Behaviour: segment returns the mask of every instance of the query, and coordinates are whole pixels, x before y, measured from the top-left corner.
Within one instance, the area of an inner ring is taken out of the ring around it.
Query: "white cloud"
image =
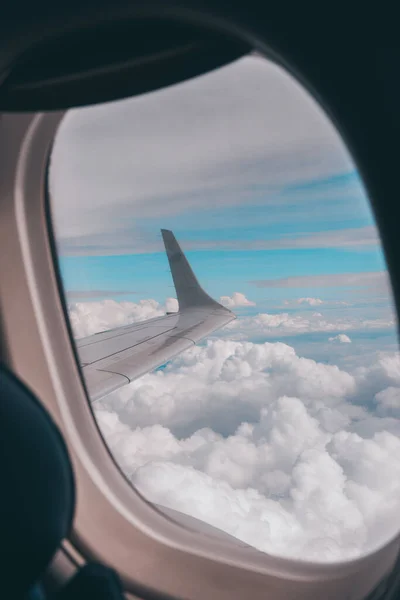
[[[78,302],[69,304],[69,315],[73,331],[76,338],[87,336],[98,332],[129,324],[133,322],[146,320],[154,317],[161,316],[166,312],[165,308],[153,299],[144,299],[136,303],[127,301],[123,302],[118,302],[111,299],[106,299],[102,301],[92,302]],[[166,304],[168,307],[175,306],[173,299],[167,299]]]
[[[345,248],[353,250],[370,249],[380,244],[379,234],[375,224],[363,227],[355,228],[345,228],[334,230],[330,230],[306,234],[293,234],[284,236],[271,240],[266,239],[260,240],[255,240],[247,245],[240,242],[241,246],[260,249],[286,249],[309,248]]]
[[[254,285],[261,288],[268,287],[308,288],[343,287],[377,288],[387,290],[391,293],[391,288],[388,273],[385,271],[376,271],[374,272],[368,272],[346,273],[318,275],[297,276],[273,279],[259,280],[249,281]]]
[[[400,387],[389,387],[375,395],[375,400],[377,404],[377,413],[381,416],[393,416],[400,419]]]
[[[395,325],[394,319],[372,319],[366,320],[358,318],[342,317],[328,319],[319,312],[315,312],[311,314],[276,313],[278,314],[260,313],[253,316],[243,317],[231,322],[218,333],[219,336],[236,336],[236,332],[240,337],[240,339],[247,339],[265,337],[273,337],[304,333],[319,332],[325,332],[348,331],[360,329],[377,329],[390,328]]]
[[[240,340],[264,338],[316,332],[332,332],[390,328],[394,326],[395,321],[389,318],[383,319],[332,318],[328,318],[317,311],[306,315],[287,313],[280,313],[274,314],[262,313],[237,319],[215,333],[213,337],[221,337]],[[112,328],[164,315],[167,312],[176,312],[178,308],[178,299],[169,297],[165,300],[165,304],[161,304],[153,299],[144,299],[137,302],[124,301],[118,302],[111,299],[105,299],[101,301],[69,303],[69,309],[70,319],[75,336],[79,338]],[[237,292],[230,297],[223,297],[225,305],[232,308],[255,305],[242,294]],[[345,334],[340,334],[328,339],[343,342]]]
[[[178,312],[179,308],[178,301],[176,298],[168,297],[165,302],[165,306],[166,312]]]
[[[299,235],[283,236],[278,238],[268,239],[268,231],[265,238],[250,240],[243,239],[240,229],[237,230],[235,240],[217,239],[218,227],[216,228],[215,239],[201,240],[184,239],[183,243],[186,250],[238,250],[292,249],[303,248],[311,249],[320,248],[340,248],[355,251],[371,250],[372,247],[381,246],[376,226],[365,226],[367,227],[340,229],[333,231]],[[126,230],[119,224],[118,240],[114,230],[84,235],[78,235],[66,240],[63,234],[63,222],[56,222],[56,226],[62,253],[71,254],[115,254],[157,252],[163,251],[163,246],[158,234],[158,226],[153,233],[144,235],[139,232],[132,236],[132,230]],[[276,213],[274,218],[280,223],[279,213]],[[269,198],[264,198],[265,202],[271,204]],[[298,201],[299,207],[302,202]],[[58,200],[53,203],[57,204]]]
[[[324,303],[323,302],[321,299],[318,298],[306,297],[304,298],[300,298],[296,300],[296,303],[299,304],[307,304],[311,306],[318,306]]]
[[[301,333],[315,331],[331,331],[337,328],[336,324],[328,321],[323,317],[311,316],[304,316],[288,313],[278,313],[276,314],[262,313],[253,316],[245,317],[237,321],[233,321],[223,329],[228,332],[237,330],[249,337],[256,335],[271,335],[275,336],[278,334],[286,335],[294,333]],[[351,328],[350,324],[342,323],[343,328]]]
[[[361,326],[367,329],[372,328],[370,329],[380,328],[393,327],[396,323],[395,319],[381,318],[379,319],[372,319],[364,320],[361,322]]]
[[[69,252],[98,253],[129,252],[157,245],[156,237],[149,237],[139,225],[133,229],[140,219],[166,219],[191,211],[243,205],[249,201],[280,207],[283,200],[278,191],[290,184],[352,171],[354,167],[348,152],[333,126],[311,96],[288,74],[272,62],[256,57],[247,57],[201,77],[146,95],[111,103],[69,111],[57,132],[50,167],[50,186],[54,219],[61,247]],[[342,232],[329,233],[333,245],[372,241],[375,234],[364,230],[347,236]],[[327,234],[322,237],[307,234],[285,244],[320,246],[328,240]],[[347,181],[346,190],[357,203],[365,204],[359,182],[349,186]],[[303,205],[307,206],[313,190],[305,189]],[[303,207],[302,212],[309,220],[311,212]],[[342,190],[334,189],[335,202]],[[286,243],[279,240],[270,242],[273,246]]]
[[[237,307],[250,306],[256,306],[255,302],[249,301],[244,294],[238,292],[234,292],[231,297],[229,296],[220,296],[220,303],[229,308]]]
[[[164,371],[148,375],[115,393],[97,406],[96,413],[101,428],[123,469],[141,492],[153,501],[201,519],[262,550],[277,555],[294,556],[321,561],[334,561],[357,556],[378,545],[399,526],[400,478],[400,421],[390,420],[394,432],[376,430],[366,437],[354,432],[359,422],[376,427],[376,417],[366,409],[349,401],[357,395],[366,373],[352,375],[335,367],[299,357],[291,347],[280,343],[257,344],[217,340],[204,347],[194,347],[176,359]],[[387,373],[382,383],[387,386],[400,373],[400,361],[397,355],[383,356],[378,371]]]
[[[251,342],[217,339],[204,346],[195,346],[173,360],[164,370],[148,374],[93,405],[100,427],[114,455],[128,477],[146,497],[159,504],[196,517],[268,553],[320,561],[335,561],[359,556],[386,540],[400,524],[400,394],[400,360],[398,354],[380,354],[373,366],[360,368],[351,373],[337,367],[298,356],[293,348],[281,342],[257,344]],[[134,318],[145,318],[165,309],[152,299],[136,303],[115,303],[106,301],[73,307],[80,330],[106,327]]]
[[[313,307],[324,305],[332,307],[333,306],[351,306],[351,304],[347,302],[343,301],[327,300],[323,300],[319,298],[309,297],[303,297],[298,299],[290,300],[284,300],[282,305],[293,307],[293,306],[306,305]],[[316,315],[323,316],[319,313],[313,313]]]
[[[334,366],[322,365],[311,360],[298,357],[290,346],[280,343],[254,344],[250,342],[240,342],[217,340],[204,347],[195,346],[177,358],[163,371],[141,378],[131,386],[124,387],[115,395],[109,396],[108,405],[114,407],[127,423],[144,427],[161,422],[179,436],[187,437],[195,431],[212,423],[214,431],[224,436],[233,434],[241,422],[257,420],[267,397],[277,397],[283,394],[299,397],[307,397],[307,402],[313,401],[321,396],[333,399],[352,394],[355,388],[353,377]],[[160,399],[160,385],[164,391]],[[249,402],[249,395],[254,399]]]
[[[347,343],[351,343],[351,340],[347,335],[343,334],[338,334],[337,336],[331,337],[328,338],[328,341],[332,342]]]

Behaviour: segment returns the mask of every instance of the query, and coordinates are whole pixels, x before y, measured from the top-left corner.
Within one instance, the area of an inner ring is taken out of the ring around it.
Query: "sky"
[[[67,112],[57,133],[50,162],[49,183],[52,214],[64,286],[76,338],[178,309],[159,229],[172,229],[205,290],[236,313],[239,318],[154,373],[148,374],[96,404],[95,413],[107,442],[131,482],[152,501],[203,519],[267,553],[330,562],[358,556],[393,535],[400,499],[400,484],[393,483],[400,464],[395,457],[400,441],[400,370],[395,316],[388,277],[378,234],[364,186],[341,137],[308,92],[278,66],[259,56],[249,56],[201,77],[139,97]]]

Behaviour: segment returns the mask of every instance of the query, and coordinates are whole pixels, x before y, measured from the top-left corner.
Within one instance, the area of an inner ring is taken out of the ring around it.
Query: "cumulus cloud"
[[[304,298],[300,298],[295,301],[298,304],[307,304],[310,306],[318,306],[324,303],[323,302],[321,299],[318,298],[306,297]]]
[[[324,317],[314,316],[307,317],[289,313],[280,313],[274,314],[264,313],[260,313],[256,315],[242,318],[240,321],[233,321],[224,328],[224,332],[233,332],[237,331],[241,333],[242,337],[265,336],[288,335],[295,333],[302,333],[316,331],[333,331],[337,329],[351,329],[351,324],[344,321],[340,322],[341,327],[338,327],[338,323],[327,321]]]
[[[178,300],[176,298],[168,297],[165,302],[165,306],[166,312],[178,312],[179,308]]]
[[[164,370],[148,374],[97,402],[94,407],[101,430],[114,455],[131,482],[151,501],[198,518],[261,550],[275,555],[297,557],[318,561],[336,561],[358,556],[376,547],[389,537],[400,524],[400,360],[398,354],[379,354],[374,364],[351,372],[299,356],[292,347],[281,342],[260,344],[228,339],[215,339],[202,346],[194,346],[170,362]],[[102,328],[131,319],[148,318],[176,305],[176,300],[169,299],[165,307],[151,299],[136,303],[111,303],[107,300],[85,307],[73,305],[80,331]]]
[[[150,374],[113,394],[97,405],[96,412],[100,426],[117,459],[132,482],[150,500],[203,520],[268,553],[326,561],[334,561],[357,556],[377,546],[400,524],[398,509],[400,501],[400,422],[396,419],[377,419],[389,427],[382,431],[376,424],[376,417],[367,409],[352,402],[367,373],[351,374],[337,368],[300,357],[287,344],[239,342],[216,340],[203,347],[194,347],[174,360],[164,371]],[[380,371],[386,370],[384,386],[397,379],[400,362],[397,355],[382,357]],[[375,399],[382,405],[393,404],[392,391]],[[369,436],[361,433],[360,422],[372,430]]]
[[[173,298],[167,298],[164,306],[153,299],[143,299],[136,303],[127,301],[122,302],[118,302],[112,299],[106,299],[102,301],[92,302],[77,302],[69,304],[69,313],[71,325],[76,338],[87,336],[98,332],[164,315],[167,312],[175,312],[177,309],[177,300]]]
[[[229,308],[237,307],[250,306],[254,306],[257,304],[247,299],[245,295],[239,292],[234,292],[231,297],[229,296],[220,296],[220,303]]]
[[[377,413],[381,416],[393,416],[400,419],[400,387],[388,387],[375,395],[375,401],[377,404]]]
[[[348,331],[360,329],[375,329],[388,328],[394,325],[394,319],[362,319],[346,318],[328,319],[319,312],[315,312],[306,316],[293,314],[284,312],[275,314],[263,313],[241,318],[231,322],[216,334],[220,337],[228,337],[232,339],[250,339],[256,337],[272,337],[315,332],[327,332]],[[70,302],[69,307],[70,320],[75,336],[79,338],[116,327],[161,316],[168,312],[178,312],[178,302],[176,298],[169,297],[163,305],[154,299],[143,299],[137,302],[125,301],[118,301],[107,298],[101,301],[83,302]],[[235,292],[232,297],[226,296],[221,297],[221,302],[230,308],[252,306],[256,304],[247,299],[243,293]]]
[[[257,421],[261,409],[264,405],[266,396],[278,397],[283,394],[299,397],[307,397],[309,403],[322,396],[333,399],[352,394],[355,388],[353,377],[334,366],[320,364],[297,356],[293,348],[283,343],[271,343],[257,344],[227,340],[217,340],[204,347],[196,346],[182,354],[163,370],[140,379],[107,398],[108,406],[116,409],[121,418],[131,425],[147,426],[159,423],[161,410],[161,422],[179,437],[186,437],[211,423],[214,431],[224,436],[232,435],[241,423]],[[164,390],[160,399],[160,384]],[[250,394],[254,399],[249,403]]]
[[[332,342],[347,343],[351,343],[351,340],[347,335],[343,334],[338,334],[337,336],[331,337],[328,338],[328,341]]]
[[[315,312],[310,315],[287,313],[279,313],[275,314],[261,313],[251,316],[241,318],[228,324],[218,335],[230,335],[234,336],[239,335],[241,339],[283,336],[295,334],[317,332],[325,332],[348,331],[360,329],[380,329],[393,327],[395,323],[394,319],[371,319],[367,320],[363,319],[346,317],[334,318],[328,319],[319,312]]]

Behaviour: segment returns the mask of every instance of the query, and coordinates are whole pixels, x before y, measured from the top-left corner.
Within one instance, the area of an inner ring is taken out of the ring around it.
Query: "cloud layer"
[[[220,296],[220,303],[229,308],[249,306],[255,306],[257,303],[248,300],[244,294],[239,292],[234,292],[231,297],[227,296]]]
[[[262,550],[276,555],[301,557],[318,561],[334,561],[357,556],[377,546],[390,536],[400,524],[399,509],[400,497],[400,421],[392,416],[399,413],[400,402],[400,362],[397,356],[381,356],[371,370],[350,374],[335,367],[299,357],[291,347],[281,343],[254,343],[215,340],[203,348],[195,347],[176,359],[163,371],[148,375],[113,394],[95,409],[100,426],[114,454],[131,481],[150,500],[201,519]],[[375,395],[371,386],[370,401],[378,405],[382,418],[356,402],[371,377],[383,389]]]
[[[100,427],[113,453],[129,479],[150,500],[198,518],[261,550],[275,555],[299,557],[317,561],[335,561],[358,556],[383,543],[400,527],[400,360],[397,354],[377,354],[373,365],[348,371],[299,356],[292,347],[281,342],[260,344],[229,339],[215,339],[200,347],[193,347],[175,359],[162,370],[147,375],[93,405]],[[166,308],[151,299],[136,304],[105,302],[71,306],[75,329],[81,332],[113,326],[129,319],[155,316]]]
[[[64,252],[103,254],[162,249],[156,238],[157,227],[149,234],[148,220],[164,221],[191,212],[205,211],[205,215],[217,207],[235,208],[252,203],[260,206],[282,207],[284,190],[305,181],[328,178],[339,173],[352,173],[354,169],[350,156],[335,129],[311,96],[285,71],[270,61],[252,55],[204,76],[140,97],[69,111],[57,132],[50,167],[50,191],[54,200],[52,208],[59,241]],[[335,231],[325,234],[305,233],[289,239],[269,240],[260,239],[250,243],[250,247],[278,248],[282,247],[369,246],[376,244],[376,228],[367,226],[344,231]],[[365,210],[366,202],[360,181],[346,182],[335,183],[334,200],[343,195]],[[300,189],[304,206],[300,212],[310,218],[309,202],[315,200],[316,189]],[[332,190],[326,185],[323,197],[332,196]],[[276,211],[270,211],[269,219],[274,218]],[[288,201],[293,211],[293,197]]]
[[[338,335],[333,337],[329,337],[328,340],[330,342],[349,343],[351,343],[351,340],[347,335],[343,334],[338,334]]]
[[[153,299],[143,299],[136,303],[128,301],[122,302],[118,302],[112,299],[106,299],[102,301],[90,302],[77,302],[69,304],[69,313],[71,325],[76,338],[84,337],[98,332],[164,315],[167,312],[176,312],[178,305],[176,298],[167,298],[164,306]]]
[[[284,312],[275,314],[261,313],[236,320],[228,324],[222,331],[218,332],[218,336],[231,336],[237,339],[260,339],[260,337],[272,337],[315,332],[334,332],[358,330],[367,330],[391,328],[396,324],[393,316],[389,314],[386,318],[369,319],[350,317],[327,317],[318,312],[298,314]]]
[[[268,287],[309,288],[316,287],[320,288],[329,287],[349,287],[372,288],[377,288],[383,291],[391,291],[391,289],[388,272],[383,271],[378,271],[374,272],[369,272],[347,273],[297,276],[273,279],[257,280],[250,281],[251,284],[261,288]]]
[[[278,314],[260,313],[233,321],[214,335],[236,339],[249,339],[262,337],[273,337],[304,333],[321,332],[329,333],[362,329],[375,329],[390,328],[395,325],[394,318],[365,319],[345,317],[335,318],[328,318],[317,312],[304,314],[296,314],[283,312]],[[85,302],[75,302],[69,304],[69,314],[75,337],[79,338],[112,328],[164,315],[167,312],[176,312],[178,308],[177,298],[167,298],[163,305],[153,299],[143,299],[137,302],[124,301],[118,302],[112,299],[105,299],[101,301]],[[233,309],[243,307],[256,306],[253,302],[249,301],[243,293],[236,292],[231,296],[221,296],[220,301],[226,306]],[[308,297],[303,300],[313,300]]]
[[[304,298],[300,298],[295,301],[298,304],[307,304],[310,306],[319,306],[323,304],[323,301],[320,299],[318,298],[306,297]]]

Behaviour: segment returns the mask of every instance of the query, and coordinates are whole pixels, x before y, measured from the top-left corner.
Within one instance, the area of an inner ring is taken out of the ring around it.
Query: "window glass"
[[[135,98],[69,111],[58,130],[51,159],[49,178],[52,215],[69,314],[85,378],[95,362],[103,380],[87,383],[97,420],[114,456],[133,485],[155,504],[196,518],[260,550],[275,555],[330,562],[353,558],[371,551],[394,534],[400,523],[400,360],[397,352],[396,321],[388,276],[374,219],[358,172],[337,131],[307,92],[281,68],[259,56],[250,56],[201,77]],[[191,339],[199,333],[198,322],[177,332],[177,315],[142,325],[144,321],[178,311],[178,301],[160,229],[172,231],[206,293],[237,316],[194,345]],[[107,344],[118,368],[101,361]],[[114,390],[104,396],[98,390],[108,386]]]

